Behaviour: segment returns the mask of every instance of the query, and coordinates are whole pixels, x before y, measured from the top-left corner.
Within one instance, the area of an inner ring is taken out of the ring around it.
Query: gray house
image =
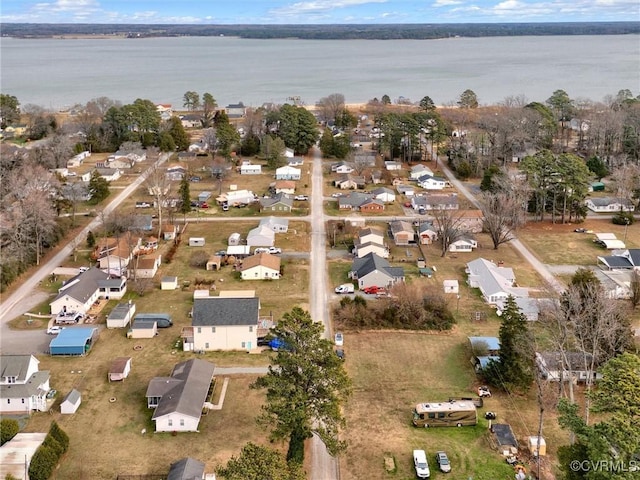
[[[281,192],[277,194],[271,198],[261,198],[260,200],[261,210],[271,212],[291,212],[293,205],[293,198],[289,195]]]
[[[373,253],[369,253],[363,257],[354,259],[349,276],[352,279],[357,280],[359,289],[373,286],[382,287],[390,287],[399,282],[404,282],[405,277],[403,267],[392,267],[387,260]]]
[[[205,477],[205,464],[192,458],[184,458],[172,464],[171,464],[169,472],[166,478],[168,480],[203,480]]]

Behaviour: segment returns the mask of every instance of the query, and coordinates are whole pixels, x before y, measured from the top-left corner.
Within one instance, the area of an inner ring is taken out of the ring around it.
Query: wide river
[[[465,89],[473,89],[482,105],[499,102],[508,96],[523,95],[530,101],[545,101],[556,89],[563,89],[573,98],[585,98],[597,101],[622,89],[629,89],[637,96],[640,92],[640,35],[620,36],[570,36],[455,38],[438,40],[258,40],[227,37],[196,37],[129,39],[0,39],[0,88],[2,93],[15,95],[22,105],[35,104],[50,109],[63,109],[102,95],[129,104],[138,97],[182,108],[184,92],[211,93],[221,106],[242,101],[246,106],[258,106],[266,102],[283,103],[294,97],[309,105],[332,93],[342,93],[348,103],[361,103],[386,94],[393,100],[403,97],[415,102],[428,94],[438,105],[454,102]]]

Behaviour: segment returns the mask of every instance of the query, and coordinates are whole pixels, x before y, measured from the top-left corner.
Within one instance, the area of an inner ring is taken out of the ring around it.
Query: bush
[[[0,445],[4,445],[4,444],[12,439],[18,433],[20,429],[19,424],[16,420],[12,419],[2,419],[0,422]]]
[[[49,435],[51,435],[63,448],[63,453],[67,451],[69,444],[69,438],[67,434],[60,428],[58,424],[54,421],[51,426],[49,431]]]
[[[196,268],[201,267],[206,267],[209,258],[209,254],[206,252],[201,250],[193,253],[190,258],[189,265]]]
[[[615,214],[612,218],[612,223],[618,225],[631,225],[634,223],[634,219],[633,212],[626,212],[620,211]]]
[[[48,480],[52,473],[59,459],[58,455],[50,448],[43,444],[37,449],[32,458],[29,467],[28,473],[31,480]]]

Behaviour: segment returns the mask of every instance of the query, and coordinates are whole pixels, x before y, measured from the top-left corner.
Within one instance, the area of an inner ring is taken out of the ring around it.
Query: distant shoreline
[[[489,23],[459,24],[368,24],[306,25],[167,25],[119,24],[51,24],[7,23],[0,24],[1,36],[25,39],[85,39],[190,37],[216,36],[221,37],[236,37],[246,39],[358,40],[422,40],[458,38],[534,36],[601,35],[617,35],[640,34],[640,20],[629,22],[573,22],[551,23]]]

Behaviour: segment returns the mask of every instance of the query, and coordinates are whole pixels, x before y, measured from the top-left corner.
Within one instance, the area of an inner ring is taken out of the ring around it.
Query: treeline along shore
[[[328,40],[355,39],[384,40],[411,39],[416,40],[458,37],[533,36],[572,35],[619,35],[640,33],[640,22],[569,22],[565,23],[497,23],[475,24],[429,24],[343,25],[151,25],[129,24],[60,24],[6,23],[0,24],[0,30],[5,37],[31,38],[71,37],[78,36],[110,36],[135,38],[148,37],[193,36],[230,36],[257,39],[296,38],[305,39]]]

